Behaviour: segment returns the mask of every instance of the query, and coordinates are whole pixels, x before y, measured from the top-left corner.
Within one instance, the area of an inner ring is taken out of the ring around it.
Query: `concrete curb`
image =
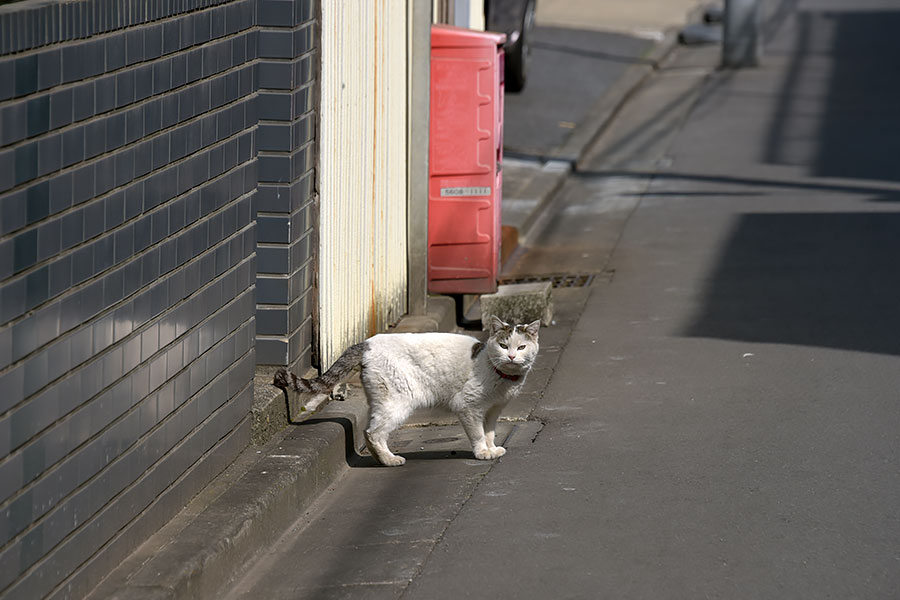
[[[282,436],[260,449],[250,447],[175,517],[132,554],[91,593],[88,598],[111,598],[121,600],[210,598],[218,597],[241,572],[243,566],[261,549],[274,542],[288,525],[299,517],[305,509],[347,469],[345,426],[336,421],[316,421],[285,431]]]

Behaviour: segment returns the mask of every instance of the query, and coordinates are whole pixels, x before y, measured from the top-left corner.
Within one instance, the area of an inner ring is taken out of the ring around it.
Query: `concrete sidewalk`
[[[152,538],[129,557],[88,597],[93,599],[192,598],[218,597],[222,590],[260,550],[271,545],[291,523],[358,460],[363,445],[361,435],[365,417],[365,402],[357,387],[346,402],[330,404],[312,420],[282,430],[268,444],[249,448],[238,460]],[[640,48],[640,60],[623,63],[614,58],[619,73],[585,99],[587,108],[561,143],[552,149],[553,160],[509,159],[504,165],[505,188],[510,193],[504,196],[504,224],[522,229],[524,238],[541,227],[541,216],[553,211],[552,200],[571,168],[620,107],[674,47],[676,30],[672,30],[660,40],[628,41],[627,50],[634,55],[634,48]],[[539,392],[547,383],[586,295],[577,291],[556,300],[563,309],[556,327],[542,334],[542,363],[529,380],[530,390],[507,412],[504,433],[512,435],[515,423],[524,423],[539,399]],[[459,436],[411,429],[403,433],[408,444],[439,455],[450,452],[446,442]],[[269,412],[258,417],[269,420],[273,430],[284,426],[278,415],[280,399],[260,380],[260,389],[269,396]],[[445,311],[426,320],[401,322],[401,330],[411,331],[446,327]],[[506,118],[507,131],[530,130],[528,119]],[[550,105],[554,95],[541,90],[541,80],[533,77],[528,86]],[[427,416],[414,424],[454,427],[447,422]],[[609,39],[626,39],[617,33]]]

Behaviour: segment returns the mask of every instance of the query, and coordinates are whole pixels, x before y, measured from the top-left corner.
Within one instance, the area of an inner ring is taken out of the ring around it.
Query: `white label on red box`
[[[485,196],[489,196],[491,193],[491,188],[488,186],[472,186],[470,187],[457,187],[441,188],[440,193],[441,197],[462,197]]]

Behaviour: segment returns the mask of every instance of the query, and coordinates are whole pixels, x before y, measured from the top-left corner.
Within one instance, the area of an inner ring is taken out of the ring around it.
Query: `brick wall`
[[[313,302],[312,283],[314,242],[314,174],[316,114],[317,31],[312,3],[289,0],[259,0],[259,126],[258,135],[259,157],[259,184],[257,204],[258,267],[257,356],[260,364],[288,365],[301,373],[310,366]]]
[[[79,596],[175,512],[248,444],[255,340],[256,233],[255,206],[257,191],[258,168],[305,199],[289,206],[266,204],[263,211],[308,224],[311,151],[303,130],[313,121],[298,113],[304,88],[286,92],[292,109],[282,121],[291,130],[287,147],[266,146],[279,164],[257,161],[258,109],[257,79],[269,76],[256,59],[261,40],[256,15],[267,4],[309,9],[310,1],[216,0],[76,0],[69,2],[28,2],[0,7],[0,458],[0,594],[7,598]],[[266,257],[267,267],[276,263],[294,286],[302,255],[291,237],[275,237],[266,223],[266,242],[287,249],[287,259]],[[291,56],[308,56],[313,43],[298,20],[278,22],[292,37]],[[277,58],[308,78],[302,58]],[[300,295],[273,295],[290,313]]]

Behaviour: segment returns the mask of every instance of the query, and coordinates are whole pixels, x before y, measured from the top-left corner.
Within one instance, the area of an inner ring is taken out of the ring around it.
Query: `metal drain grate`
[[[502,285],[528,283],[532,283],[551,282],[552,288],[570,288],[589,287],[595,278],[595,274],[555,274],[551,275],[521,276],[500,278],[499,283]]]

